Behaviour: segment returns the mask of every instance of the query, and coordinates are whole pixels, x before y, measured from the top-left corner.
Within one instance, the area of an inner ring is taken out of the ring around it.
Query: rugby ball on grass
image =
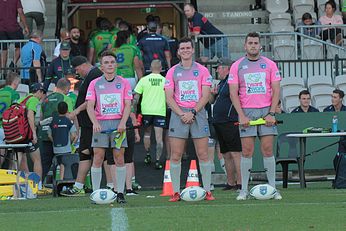
[[[187,201],[200,201],[204,199],[206,195],[206,191],[202,188],[198,186],[191,186],[186,188],[181,192],[180,196],[182,200]]]
[[[268,184],[258,184],[251,189],[249,195],[259,200],[264,200],[271,199],[275,196],[276,192],[277,192],[275,188]]]
[[[90,195],[90,199],[97,204],[109,204],[115,201],[116,197],[116,195],[112,190],[106,189],[99,189],[95,191]]]

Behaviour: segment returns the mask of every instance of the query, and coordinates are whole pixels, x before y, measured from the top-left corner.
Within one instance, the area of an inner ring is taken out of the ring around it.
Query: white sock
[[[207,192],[210,192],[211,178],[211,166],[210,161],[205,162],[201,162],[201,160],[199,164],[200,168],[202,177],[203,187]]]
[[[115,188],[114,187],[114,184],[112,183],[107,183],[107,185],[106,186],[111,189]]]
[[[117,166],[116,169],[116,176],[117,192],[119,193],[123,193],[124,191],[125,184],[126,178],[126,167],[124,166],[121,167]]]
[[[172,183],[173,189],[173,193],[180,192],[180,184],[181,166],[181,162],[177,163],[170,162],[170,171]]]
[[[215,172],[215,164],[213,160],[210,160],[212,161],[208,161],[210,162],[211,172]]]
[[[43,186],[42,185],[42,181],[39,181],[38,186],[38,190],[42,190]]]
[[[133,184],[136,180],[135,176],[134,175],[131,179],[131,181]]]
[[[102,168],[99,168],[91,167],[91,176],[93,191],[95,191],[99,189],[100,187],[102,176]]]
[[[265,170],[266,168],[266,173],[269,185],[270,185],[275,188],[275,180],[276,168],[276,164],[274,156],[270,156],[272,157],[263,157],[263,162]]]
[[[241,170],[242,186],[242,190],[244,191],[248,191],[248,184],[250,175],[250,171],[252,167],[252,157],[250,158],[246,158],[242,156],[241,159]]]
[[[83,189],[84,185],[83,183],[75,182],[74,186],[79,189]]]
[[[223,168],[224,173],[226,173],[225,165],[225,161],[224,158],[222,158],[219,160],[222,170]]]

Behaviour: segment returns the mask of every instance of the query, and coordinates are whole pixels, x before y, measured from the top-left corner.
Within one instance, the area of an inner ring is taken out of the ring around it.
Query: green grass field
[[[35,200],[15,201],[0,201],[0,230],[161,230],[265,230],[280,230],[289,231],[306,230],[339,231],[346,230],[346,190],[335,190],[330,188],[330,182],[322,183],[309,183],[307,189],[301,189],[296,185],[289,185],[288,189],[280,190],[284,200],[278,201],[273,200],[261,201],[253,199],[239,202],[235,200],[236,192],[232,191],[223,191],[218,187],[214,193],[217,201],[181,202],[174,203],[168,202],[168,197],[159,197],[160,191],[141,191],[139,196],[127,197],[128,203],[121,207],[117,204],[111,205],[92,205],[88,197],[69,198],[45,196]],[[148,195],[156,197],[147,199]]]

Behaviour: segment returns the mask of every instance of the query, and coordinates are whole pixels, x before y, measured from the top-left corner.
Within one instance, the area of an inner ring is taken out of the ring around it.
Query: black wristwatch
[[[272,115],[270,116],[275,117],[275,113],[274,112],[270,112],[266,115]]]
[[[195,109],[191,109],[190,112],[192,112],[195,117],[197,113]]]

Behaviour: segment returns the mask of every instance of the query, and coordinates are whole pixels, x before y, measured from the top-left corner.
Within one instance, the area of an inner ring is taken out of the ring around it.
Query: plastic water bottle
[[[338,119],[336,115],[334,115],[332,121],[332,132],[334,133],[338,131]]]

